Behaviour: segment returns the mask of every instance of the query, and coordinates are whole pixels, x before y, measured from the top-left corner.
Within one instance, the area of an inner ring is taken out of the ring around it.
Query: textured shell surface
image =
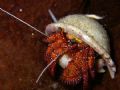
[[[105,51],[109,53],[110,51],[109,44],[109,40],[107,35],[106,30],[105,31],[102,25],[101,25],[95,20],[84,15],[70,15],[68,16],[63,18],[58,21],[58,23],[61,22],[59,23],[63,23],[74,26],[80,29],[81,30],[82,30],[87,33],[88,36],[92,37],[92,39],[94,39],[99,45],[105,49]]]

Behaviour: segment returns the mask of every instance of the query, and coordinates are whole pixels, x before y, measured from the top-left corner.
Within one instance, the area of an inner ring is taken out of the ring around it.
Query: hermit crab
[[[114,76],[116,69],[114,63],[111,58],[110,55],[109,40],[107,34],[102,25],[101,25],[94,19],[101,19],[101,17],[94,15],[70,15],[61,19],[54,23],[50,24],[47,26],[45,31],[46,33],[46,35],[50,36],[47,38],[48,42],[49,42],[47,51],[46,52],[46,62],[49,63],[53,60],[55,60],[55,62],[50,66],[49,70],[52,76],[54,76],[56,71],[56,66],[58,62],[63,69],[62,74],[60,74],[60,78],[64,83],[69,84],[76,84],[82,80],[83,82],[83,88],[86,88],[88,85],[88,80],[89,74],[93,79],[94,77],[94,67],[96,57],[95,54],[96,52],[100,57],[98,61],[98,71],[100,72],[104,72],[103,66],[105,65],[107,66],[111,76],[111,78],[114,78]],[[59,55],[61,56],[57,59],[54,59]]]
[[[62,71],[61,71],[59,75],[59,79],[64,83],[70,85],[75,85],[79,83],[81,80],[83,83],[83,89],[85,89],[88,87],[88,83],[89,77],[94,78],[95,74],[95,61],[97,61],[98,65],[98,72],[104,72],[106,71],[102,68],[106,65],[108,69],[111,77],[113,79],[115,76],[116,68],[114,63],[110,56],[110,51],[109,40],[106,32],[102,25],[97,22],[97,19],[101,19],[102,18],[96,15],[79,15],[77,14],[73,15],[69,15],[65,17],[60,19],[61,20],[56,20],[56,19],[52,12],[49,9],[49,12],[54,21],[54,23],[48,24],[46,27],[45,34],[41,32],[34,27],[6,11],[1,8],[0,9],[2,11],[13,17],[30,27],[37,31],[46,36],[45,42],[49,43],[48,44],[48,47],[45,53],[45,62],[48,64],[40,74],[36,82],[38,82],[39,79],[43,74],[47,68],[49,69],[51,76],[55,77],[57,71],[58,73],[57,66],[58,65],[60,66]],[[99,55],[99,58],[96,58],[96,53],[98,57]]]

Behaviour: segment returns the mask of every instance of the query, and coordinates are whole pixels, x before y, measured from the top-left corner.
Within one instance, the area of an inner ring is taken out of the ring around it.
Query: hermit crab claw
[[[63,28],[65,33],[71,34],[75,36],[77,38],[82,40],[91,47],[101,56],[101,60],[104,60],[105,64],[107,67],[109,71],[110,75],[112,79],[115,77],[116,67],[113,61],[110,56],[110,52],[109,39],[107,35],[106,31],[101,24],[100,24],[94,19],[102,19],[101,17],[94,15],[71,15],[67,16],[59,20],[54,23],[50,24],[46,27],[45,33],[48,35],[53,34],[51,33],[57,32],[59,31],[59,27]],[[99,64],[102,66],[104,65]]]

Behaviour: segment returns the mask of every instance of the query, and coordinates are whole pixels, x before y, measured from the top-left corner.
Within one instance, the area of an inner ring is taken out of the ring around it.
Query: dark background
[[[45,72],[40,81],[38,85],[35,82],[39,74],[43,69],[46,65],[44,61],[44,53],[46,49],[46,44],[43,43],[42,40],[44,37],[40,34],[34,31],[25,25],[14,19],[4,13],[0,11],[0,90],[57,90],[77,90],[80,88],[79,86],[71,87],[66,86],[62,84],[58,81],[53,80],[49,74],[49,72]],[[52,21],[48,13],[48,9],[51,9],[55,15],[58,19],[66,15],[73,14],[87,13],[88,14],[96,14],[105,18],[99,22],[106,28],[111,40],[111,53],[112,57],[115,61],[117,66],[117,72],[114,80],[111,79],[108,72],[105,73],[102,78],[97,77],[98,81],[93,85],[93,90],[120,90],[120,65],[119,67],[120,61],[120,1],[118,0],[0,0],[0,7],[1,7],[15,15],[25,21],[34,26],[40,30],[44,32],[46,25],[52,22]],[[22,9],[22,12],[20,12],[20,9]],[[34,35],[31,34],[34,33]]]

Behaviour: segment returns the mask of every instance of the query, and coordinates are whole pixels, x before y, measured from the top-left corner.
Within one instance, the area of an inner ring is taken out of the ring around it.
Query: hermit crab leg
[[[91,75],[91,76],[93,79],[95,75],[94,68],[94,62],[95,60],[94,51],[91,47],[89,50],[88,57],[88,61],[89,71]]]
[[[88,62],[87,61],[88,57],[87,59],[88,53],[88,48],[84,48],[82,54],[81,60],[82,64],[82,68],[83,80],[83,90],[87,90],[86,89],[88,86]]]
[[[8,15],[21,22],[34,30],[47,37],[47,35],[36,28],[26,22],[19,18],[7,11],[1,8],[0,9],[0,10]]]

